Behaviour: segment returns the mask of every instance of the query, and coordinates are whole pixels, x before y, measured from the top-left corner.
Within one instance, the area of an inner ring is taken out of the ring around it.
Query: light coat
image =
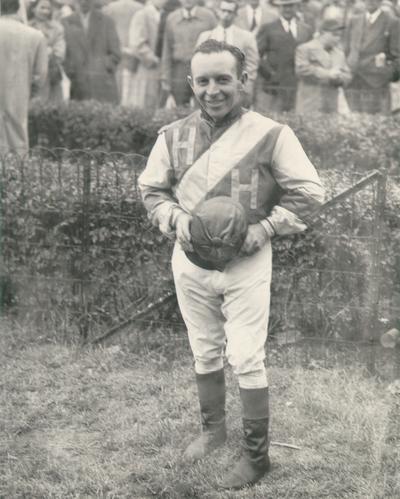
[[[121,62],[118,66],[116,75],[119,92],[121,96],[124,91],[122,87],[124,83],[123,74],[123,68],[127,65],[126,60],[127,59],[126,55],[129,37],[129,28],[131,20],[135,13],[143,7],[144,5],[134,0],[116,0],[103,7],[103,13],[109,16],[114,21],[118,36],[120,41],[122,56]]]
[[[316,38],[304,44],[299,45],[296,50],[295,68],[298,79],[296,106],[296,113],[307,114],[314,112],[338,112],[338,86],[334,85],[330,77],[332,69],[337,69],[340,73],[343,84],[347,84],[351,79],[351,72],[347,65],[344,51],[338,47],[334,47],[329,53],[323,46],[319,38]]]
[[[41,32],[25,25],[17,19],[11,16],[0,16],[0,23],[0,151],[1,155],[12,150],[22,154],[27,152],[29,147],[28,132],[28,108],[32,85],[39,87],[43,85],[47,76],[47,66],[48,62],[46,40]]]
[[[135,72],[126,69],[130,77],[125,79],[124,92],[122,99],[122,104],[128,106],[139,107],[153,112],[156,109],[160,99],[160,60],[155,53],[158,36],[158,31],[160,20],[160,14],[152,4],[148,4],[136,13],[131,20],[129,31],[129,39],[128,44],[130,53],[139,60],[138,65]]]
[[[117,103],[119,100],[115,72],[121,57],[119,40],[113,20],[96,9],[92,9],[90,16],[87,33],[82,24],[79,13],[75,13],[63,19],[65,29],[66,43],[67,48],[66,53],[65,70],[71,81],[71,99],[81,100],[86,99],[92,99]]]

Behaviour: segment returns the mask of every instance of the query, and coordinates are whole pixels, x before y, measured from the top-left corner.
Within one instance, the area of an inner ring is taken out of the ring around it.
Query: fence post
[[[370,372],[375,373],[375,349],[373,344],[377,334],[381,287],[381,282],[382,276],[381,263],[382,234],[384,219],[384,215],[386,199],[386,175],[380,174],[377,179],[377,186],[375,204],[375,210],[373,222],[372,247],[371,264],[368,272],[366,296],[366,309],[365,318],[363,326],[363,340],[368,343],[367,350],[368,348],[367,368]]]
[[[89,334],[90,326],[90,321],[87,296],[87,284],[89,264],[89,246],[90,240],[89,236],[90,224],[90,205],[91,183],[91,167],[92,157],[88,156],[83,165],[83,182],[82,225],[82,235],[81,239],[82,249],[82,264],[80,284],[80,297],[82,309],[82,313],[79,327],[82,341],[85,342]]]

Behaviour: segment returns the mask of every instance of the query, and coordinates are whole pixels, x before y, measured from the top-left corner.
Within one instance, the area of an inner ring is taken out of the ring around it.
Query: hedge
[[[31,108],[29,118],[30,141],[32,145],[39,144],[50,148],[61,147],[72,149],[88,149],[140,154],[147,156],[155,140],[158,128],[188,114],[190,110],[183,108],[168,111],[162,110],[154,117],[141,110],[114,106],[93,101],[76,102],[72,101],[64,106],[56,107],[35,102]],[[400,118],[375,115],[351,115],[347,116],[320,114],[304,117],[293,114],[278,115],[270,116],[292,127],[309,155],[319,169],[340,168],[362,170],[386,166],[391,162],[396,166],[400,166]]]
[[[12,313],[20,314],[26,304],[36,317],[50,317],[56,329],[70,335],[72,330],[82,334],[103,332],[128,316],[141,305],[173,289],[169,260],[171,246],[149,223],[133,187],[137,173],[128,162],[120,163],[119,156],[72,154],[58,158],[41,154],[40,162],[33,159],[22,169],[18,162],[9,161],[3,171],[3,253],[8,270],[3,279],[7,284],[3,304]],[[333,339],[359,339],[365,322],[365,302],[368,289],[374,278],[369,277],[372,250],[369,239],[374,227],[374,191],[369,188],[335,206],[320,219],[320,225],[302,235],[274,239],[274,271],[270,328],[272,335],[322,336]],[[351,185],[360,175],[354,176],[355,169],[365,174],[368,169],[397,161],[399,123],[393,118],[361,116],[357,117],[315,116],[307,120],[291,115],[279,116],[295,130],[320,172],[330,196]],[[94,149],[147,155],[162,125],[188,113],[186,109],[160,112],[154,119],[142,112],[89,102],[71,104],[58,108],[34,105],[30,117],[31,140],[51,148]],[[399,181],[391,177],[382,235],[382,303],[392,305],[394,295],[400,295],[400,263],[399,259],[400,225],[398,215],[400,208]],[[82,198],[82,165],[90,164],[91,188],[89,199]],[[179,320],[178,311],[166,315],[153,314],[149,320],[164,324]],[[382,328],[395,323],[397,317],[390,307],[382,307]]]

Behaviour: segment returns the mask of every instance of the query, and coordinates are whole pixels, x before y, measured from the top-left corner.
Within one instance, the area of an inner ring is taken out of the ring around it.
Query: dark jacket
[[[311,39],[312,35],[312,28],[301,21],[297,21],[297,35],[296,39],[284,29],[280,19],[271,23],[262,25],[257,35],[257,41],[260,57],[259,75],[264,79],[266,91],[270,86],[279,87],[296,87],[295,64],[295,52],[297,45],[305,42]]]
[[[399,39],[399,20],[394,18],[385,12],[381,13],[372,25],[368,25],[365,13],[352,18],[347,29],[345,50],[347,57],[347,62],[353,74],[358,76],[368,84],[371,88],[378,88],[385,87],[392,80],[398,78],[400,44]],[[386,61],[383,67],[377,67],[375,58],[376,54],[384,53],[386,57]]]
[[[96,9],[91,12],[88,31],[85,31],[79,14],[75,13],[62,20],[65,27],[66,49],[65,70],[71,81],[71,98],[79,100],[92,99],[117,103],[119,99],[115,75],[116,69],[121,57],[119,40],[113,20]]]

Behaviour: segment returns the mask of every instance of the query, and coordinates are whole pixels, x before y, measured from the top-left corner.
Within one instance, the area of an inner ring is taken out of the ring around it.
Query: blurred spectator
[[[63,74],[62,66],[65,58],[66,46],[63,26],[58,22],[52,19],[52,4],[50,0],[34,0],[29,7],[29,25],[34,28],[42,32],[45,37],[47,42],[48,58],[48,75],[45,83],[41,90],[39,95],[42,100],[57,104],[63,102],[63,95],[61,85]]]
[[[263,24],[270,23],[278,19],[279,19],[279,9],[269,3],[261,4],[259,0],[247,0],[247,4],[240,8],[239,8],[237,17],[235,21],[235,24],[243,29],[253,32],[256,35],[258,31]]]
[[[122,98],[122,104],[128,106],[136,106],[153,112],[158,106],[160,99],[160,59],[155,52],[157,43],[158,31],[161,16],[160,12],[167,0],[149,0],[145,7],[136,13],[131,20],[129,38],[129,49],[133,63],[131,66],[131,76],[124,91]]]
[[[77,12],[63,19],[67,47],[65,65],[66,72],[71,81],[71,99],[81,100],[86,99],[93,99],[118,103],[119,99],[115,75],[117,66],[121,58],[119,40],[113,20],[94,7],[94,0],[78,0],[78,8]]]
[[[157,38],[156,50],[155,52],[158,57],[161,58],[162,54],[164,36],[165,30],[166,20],[169,14],[181,6],[180,0],[167,0],[161,10],[161,14]]]
[[[322,6],[321,2],[318,0],[303,0],[299,5],[298,18],[303,21],[311,27],[313,32],[317,31],[318,26],[318,22],[321,16]]]
[[[242,50],[246,58],[246,65],[245,69],[248,74],[248,80],[245,86],[245,98],[243,103],[246,107],[250,107],[253,101],[254,84],[257,76],[259,57],[257,43],[254,34],[237,26],[233,25],[237,12],[238,6],[235,0],[221,0],[217,11],[217,15],[219,20],[218,26],[212,30],[206,31],[200,34],[197,45],[199,45],[206,40],[211,38],[219,41],[223,41],[235,46]]]
[[[389,84],[397,75],[399,68],[399,21],[380,9],[380,0],[366,0],[367,13],[351,18],[347,31],[345,51],[347,55],[347,62],[354,75],[346,93],[350,109],[357,112],[376,113],[380,112],[387,113],[390,109]]]
[[[0,154],[12,151],[22,154],[28,151],[29,146],[28,133],[28,107],[32,89],[39,88],[46,80],[48,63],[46,41],[44,35],[39,31],[23,24],[17,13],[19,8],[19,0],[0,0],[0,134]]]
[[[392,0],[382,0],[381,5],[382,12],[383,11],[387,13],[393,17],[398,17],[398,12],[396,8],[396,1]]]
[[[257,110],[273,112],[289,111],[295,107],[296,87],[295,64],[295,51],[297,46],[311,39],[312,35],[312,29],[302,21],[298,20],[296,14],[299,0],[276,0],[275,4],[280,6],[280,18],[272,23],[263,25],[257,35],[257,41],[261,60],[259,68],[259,73],[256,84],[255,106]]]
[[[61,22],[62,19],[70,15],[74,12],[73,6],[74,4],[74,0],[53,0],[53,7],[52,16],[54,20]]]
[[[123,68],[127,66],[128,50],[128,46],[129,28],[131,20],[134,14],[143,7],[143,4],[133,0],[116,0],[109,3],[103,8],[103,13],[107,15],[113,19],[121,45],[122,58],[121,62],[118,66],[116,74],[117,82],[119,93],[121,96],[123,93]]]
[[[163,90],[167,93],[172,93],[177,105],[189,104],[192,95],[192,91],[187,81],[190,59],[200,33],[207,30],[212,29],[218,24],[215,16],[211,11],[204,7],[196,6],[196,0],[181,0],[182,8],[176,10],[169,14],[167,18],[164,36],[162,59],[162,80]]]
[[[345,27],[341,20],[327,19],[321,24],[319,36],[297,47],[296,52],[295,67],[298,80],[296,103],[296,112],[302,114],[317,112],[338,112],[338,98],[340,86],[348,84],[351,79],[351,72],[347,65],[345,55],[341,45],[342,34]]]

